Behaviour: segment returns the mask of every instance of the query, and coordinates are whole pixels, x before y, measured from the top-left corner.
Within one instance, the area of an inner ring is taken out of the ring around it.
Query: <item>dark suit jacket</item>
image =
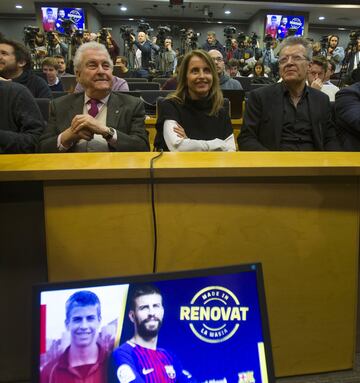
[[[360,81],[350,86],[342,89],[336,94],[335,105],[335,110],[339,139],[346,151],[360,151]]]
[[[143,102],[139,99],[125,94],[115,93],[111,93],[108,101],[106,126],[114,128],[117,132],[117,141],[116,148],[109,146],[109,151],[149,151],[148,135],[144,124],[145,112]],[[77,115],[83,113],[84,99],[84,93],[68,95],[52,100],[50,106],[50,112],[48,125],[43,134],[40,141],[40,152],[58,152],[57,143],[58,135],[65,130],[70,127],[72,119]],[[70,148],[69,151],[74,151],[74,148]]]
[[[280,151],[283,121],[283,104],[284,100],[283,91],[283,86],[280,82],[276,84],[265,86],[250,92],[245,109],[244,120],[238,140],[239,150],[256,151]],[[336,132],[334,124],[331,119],[331,108],[328,96],[321,92],[312,88],[308,88],[309,92],[308,99],[309,100],[310,116],[313,129],[314,146],[318,151],[329,150],[337,151],[341,149],[336,136]]]

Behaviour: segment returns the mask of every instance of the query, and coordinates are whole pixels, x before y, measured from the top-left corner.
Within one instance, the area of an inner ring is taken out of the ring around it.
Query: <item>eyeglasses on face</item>
[[[289,60],[290,58],[292,62],[296,63],[300,63],[300,62],[305,60],[309,60],[308,58],[300,55],[291,55],[287,56],[280,56],[278,62],[279,60],[279,64],[282,65],[286,64]]]
[[[212,61],[221,62],[225,60],[221,57],[213,57],[212,59],[214,60]]]

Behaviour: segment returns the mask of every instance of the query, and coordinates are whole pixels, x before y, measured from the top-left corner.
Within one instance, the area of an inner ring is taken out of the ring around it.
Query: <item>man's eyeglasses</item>
[[[305,60],[309,60],[308,58],[300,55],[291,55],[289,56],[281,56],[278,61],[280,65],[284,65],[285,64],[291,59],[292,62],[296,63],[300,63],[300,62]]]
[[[221,62],[225,60],[221,57],[213,57],[212,59],[214,60],[212,61]]]

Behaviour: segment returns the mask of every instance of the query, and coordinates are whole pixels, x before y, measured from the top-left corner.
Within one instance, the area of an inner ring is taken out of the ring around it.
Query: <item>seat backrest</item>
[[[129,83],[130,82],[139,82],[144,83],[148,82],[148,79],[146,78],[142,78],[131,77],[127,78],[123,78]]]
[[[159,83],[147,82],[129,82],[128,85],[129,85],[129,89],[130,91],[135,90],[160,90],[160,85]]]
[[[242,76],[240,77],[235,77],[236,80],[240,82],[244,91],[249,91],[251,86],[251,78]]]
[[[159,78],[154,78],[153,77],[152,82],[156,82],[160,84],[160,86],[161,88],[168,79],[169,81],[169,78],[165,78],[157,77]]]
[[[76,76],[72,75],[68,75],[70,76],[63,76],[60,78],[64,91],[73,93],[76,85],[77,83]]]
[[[49,115],[49,107],[50,99],[46,98],[37,98],[35,99],[38,105],[43,117],[45,121],[48,121]]]
[[[51,94],[52,92],[52,97],[54,98],[58,98],[69,94],[68,92],[64,91],[52,91]]]
[[[228,90],[224,89],[223,91],[222,89],[223,96],[229,100],[231,107],[230,112],[231,110],[231,115],[229,116],[233,119],[239,119],[242,117],[243,111],[243,103],[245,96],[245,90],[241,90],[229,89]]]

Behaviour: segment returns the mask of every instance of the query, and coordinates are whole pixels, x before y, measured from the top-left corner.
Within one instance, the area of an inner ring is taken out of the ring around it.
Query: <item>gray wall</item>
[[[0,31],[5,37],[17,40],[23,42],[23,31],[24,27],[30,25],[37,26],[35,15],[31,16],[31,15],[21,18],[19,18],[17,14],[16,17],[9,15],[0,15]]]

